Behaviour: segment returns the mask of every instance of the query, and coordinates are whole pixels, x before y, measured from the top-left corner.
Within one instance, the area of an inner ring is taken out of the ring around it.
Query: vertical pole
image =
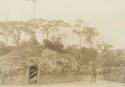
[[[27,72],[26,81],[27,79],[26,84],[29,84],[29,63],[27,66]]]
[[[4,79],[3,68],[1,72],[2,72],[2,80],[1,82],[3,85],[4,81],[3,77]]]
[[[35,19],[36,12],[35,14],[36,11],[35,8],[35,0],[33,0],[33,19]]]
[[[16,76],[17,77],[16,67],[17,66],[13,65],[13,69],[14,81],[14,85],[17,84],[17,83],[19,79],[19,77],[17,80]]]
[[[40,64],[38,64],[38,86],[40,83]]]
[[[9,26],[8,20],[9,18],[9,8],[7,8],[6,11],[6,16],[7,28],[7,32],[6,41],[7,39],[6,43],[7,47],[9,44],[9,40],[8,42],[9,39],[9,35],[8,37],[9,33],[9,30],[8,32]]]

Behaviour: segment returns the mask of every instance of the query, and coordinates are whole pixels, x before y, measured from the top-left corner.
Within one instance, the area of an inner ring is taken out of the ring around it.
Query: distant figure
[[[97,74],[95,66],[93,66],[91,72],[91,84],[95,83],[96,81],[96,74]]]

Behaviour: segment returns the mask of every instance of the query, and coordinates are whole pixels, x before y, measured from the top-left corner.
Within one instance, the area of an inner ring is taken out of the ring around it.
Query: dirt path
[[[55,84],[42,85],[36,86],[37,85],[27,86],[0,86],[1,87],[125,87],[125,83],[120,83],[108,81],[98,80],[95,84],[91,84],[91,83],[87,81],[88,82],[83,81],[71,83],[67,83]]]

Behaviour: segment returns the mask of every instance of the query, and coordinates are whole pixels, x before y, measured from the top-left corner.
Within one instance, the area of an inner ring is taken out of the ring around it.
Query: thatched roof
[[[42,50],[40,53],[37,48],[33,47],[29,48],[24,48],[26,49],[19,48],[14,50],[6,55],[5,55],[1,57],[0,58],[0,66],[3,66],[10,65],[6,67],[11,67],[21,65],[26,65],[34,63],[35,64],[47,64],[50,68],[51,66],[51,69],[57,68],[58,66],[57,62],[59,61],[62,62],[63,65],[68,64],[72,66],[73,67],[77,66],[77,64],[76,60],[67,54],[65,53],[61,53],[48,49],[42,49]]]
[[[7,46],[9,47],[4,47],[0,48],[0,56],[6,55],[7,54],[15,48],[11,46]]]
[[[18,47],[20,48],[16,48],[12,51],[7,54],[0,57],[0,64],[23,64],[27,61],[27,57],[40,57],[40,53],[43,52],[41,50],[43,49],[40,50],[39,48],[41,47],[33,46],[32,47],[22,48]]]
[[[25,55],[23,51],[19,50],[18,51],[17,49],[9,53],[8,54],[1,57],[0,58],[0,64],[6,64],[4,65],[11,64],[13,65],[14,63],[14,65],[19,64],[21,64],[26,58],[23,56]]]
[[[63,65],[67,65],[67,64],[75,68],[78,64],[76,60],[72,57],[69,55],[65,53],[61,53],[48,49],[44,49],[44,50],[41,55],[42,57],[43,58],[47,60],[45,61],[50,61],[51,63],[52,64],[56,66],[54,67],[58,67],[57,62],[62,62]]]

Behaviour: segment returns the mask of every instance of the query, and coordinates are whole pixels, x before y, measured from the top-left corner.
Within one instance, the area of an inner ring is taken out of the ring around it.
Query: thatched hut
[[[14,78],[12,77],[12,73],[13,71],[13,73],[15,77],[15,78],[17,78],[21,77],[20,79],[24,82],[22,83],[19,81],[20,84],[30,84],[28,83],[32,80],[30,79],[36,79],[31,81],[35,81],[35,83],[39,83],[40,77],[42,71],[47,72],[53,72],[54,70],[58,70],[60,73],[66,64],[66,67],[69,66],[73,68],[74,68],[78,65],[74,58],[73,58],[67,54],[65,53],[61,53],[48,49],[37,47],[33,47],[33,46],[31,47],[21,49],[23,48],[17,48],[15,49],[11,52],[1,57],[0,58],[0,72],[3,74],[1,74],[4,79],[7,76],[11,78]],[[16,76],[18,76],[20,77],[16,77]]]
[[[29,47],[24,49],[20,48],[16,48],[11,52],[5,55],[0,57],[0,69],[1,75],[5,80],[5,78],[9,78],[9,76],[12,80],[13,77],[11,76],[19,76],[19,73],[21,78],[20,70],[22,72],[24,69],[25,73],[24,77],[26,77],[25,80],[24,79],[23,77],[22,80],[23,80],[25,81],[24,83],[28,82],[26,83],[28,83],[29,75],[29,69],[31,65],[36,65],[38,64],[37,60],[38,62],[37,58],[38,59],[37,57],[39,57],[40,60],[40,55],[39,51],[37,47],[30,47],[29,49]],[[33,56],[34,58],[34,59],[32,58]],[[12,75],[13,74],[15,75]]]

